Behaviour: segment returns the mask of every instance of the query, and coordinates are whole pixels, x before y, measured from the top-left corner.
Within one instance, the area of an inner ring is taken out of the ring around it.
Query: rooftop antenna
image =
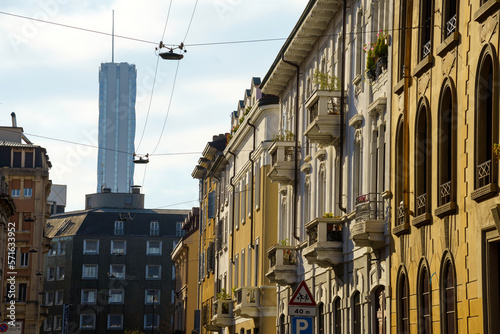
[[[114,10],[112,10],[112,63],[114,63]]]

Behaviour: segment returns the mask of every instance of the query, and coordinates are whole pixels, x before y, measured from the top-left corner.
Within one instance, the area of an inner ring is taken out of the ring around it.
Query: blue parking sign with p
[[[313,318],[311,317],[292,317],[292,333],[295,334],[313,334]]]

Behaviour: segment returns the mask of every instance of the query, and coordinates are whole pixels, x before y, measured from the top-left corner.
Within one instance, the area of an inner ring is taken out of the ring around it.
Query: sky
[[[97,189],[98,75],[100,63],[112,61],[112,43],[112,13],[114,9],[114,62],[126,62],[137,65],[136,133],[135,142],[137,155],[155,152],[148,165],[135,165],[134,184],[142,186],[147,208],[188,209],[198,205],[198,181],[190,176],[204,148],[213,135],[230,131],[230,115],[250,85],[252,77],[264,77],[307,4],[307,0],[179,0],[115,1],[93,0],[1,0],[0,9],[0,126],[11,126],[11,113],[16,112],[17,123],[32,142],[46,148],[53,167],[48,171],[53,184],[67,184],[67,211],[84,209],[85,194],[95,193]],[[187,52],[181,62],[158,59],[155,48],[161,40],[166,44],[177,45],[184,41]],[[249,42],[266,39],[277,39],[273,41]],[[219,43],[241,41],[245,43]]]

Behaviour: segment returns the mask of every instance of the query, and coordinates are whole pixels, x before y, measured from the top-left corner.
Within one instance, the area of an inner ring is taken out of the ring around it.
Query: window
[[[352,305],[353,309],[352,313],[354,330],[354,334],[361,334],[361,326],[362,321],[361,314],[361,302],[360,293],[361,292],[357,291],[353,293],[352,301]]]
[[[124,300],[124,289],[110,289],[109,292],[109,303],[112,304],[123,304]]]
[[[492,58],[494,51],[488,47],[483,51],[477,77],[476,75],[475,110],[476,127],[475,138],[475,159],[476,165],[475,190],[484,187],[496,182],[496,172],[492,165],[492,156],[493,142],[496,137],[495,131],[496,127],[494,126],[495,118],[493,112],[496,101],[495,97],[497,93],[494,89],[494,82],[496,81],[494,65],[495,63]]]
[[[279,334],[286,334],[285,319],[285,318],[284,314],[282,314],[279,319]]]
[[[399,276],[397,291],[397,329],[398,333],[405,333],[403,334],[409,333],[409,312],[408,289],[406,277],[406,274],[401,272]]]
[[[21,252],[20,257],[20,267],[27,267],[29,264],[29,253],[27,252]]]
[[[14,151],[13,154],[13,163],[12,167],[17,168],[23,167],[21,165],[22,156],[22,152],[20,151]]]
[[[246,223],[245,222],[246,206],[246,195],[247,191],[246,184],[246,180],[245,178],[241,181],[241,185],[240,204],[240,219],[242,224]]]
[[[116,255],[122,255],[126,254],[126,241],[120,240],[121,241],[116,240],[112,240],[111,243],[111,254]]]
[[[159,265],[147,265],[146,268],[146,279],[152,280],[161,279],[161,266]],[[175,272],[173,272],[173,275],[175,275]]]
[[[403,148],[404,144],[403,123],[401,117],[397,126],[395,143],[396,149],[396,179],[395,196],[397,208],[397,212],[396,217],[397,217],[396,226],[406,223],[406,218],[403,206],[403,197],[404,175],[405,159],[404,161]]]
[[[162,242],[160,241],[147,241],[147,255],[161,255],[162,251]]]
[[[84,245],[83,254],[87,254],[94,255],[99,254],[99,240],[84,240]]]
[[[416,122],[415,155],[415,202],[415,224],[428,222],[430,218],[425,216],[430,210],[430,192],[429,192],[431,176],[431,153],[430,124],[428,121],[428,109],[425,101],[421,103],[417,113]],[[424,216],[422,218],[417,221],[419,216]]]
[[[375,329],[374,334],[381,334],[386,333],[386,321],[387,315],[386,317],[385,296],[385,286],[379,286],[375,291],[374,296],[375,301],[374,316],[375,320],[376,318]]]
[[[431,333],[431,303],[430,286],[429,275],[428,270],[426,266],[422,266],[419,275],[419,281],[417,290],[418,294],[417,306],[418,326],[419,332],[424,334]]]
[[[150,223],[150,235],[153,236],[159,236],[159,222],[157,221],[153,221],[151,222]]]
[[[431,52],[432,48],[431,42],[432,34],[432,21],[434,12],[433,7],[433,0],[421,0],[420,12],[420,50],[421,50],[419,59],[422,60],[428,56]]]
[[[324,309],[324,305],[321,301],[318,305],[317,327],[318,328],[317,333],[320,334],[324,334],[325,332],[325,324]]]
[[[110,271],[109,276],[110,278],[121,279],[125,279],[125,265],[121,264],[113,264],[111,265],[110,266]]]
[[[65,255],[66,251],[66,242],[65,242],[62,241],[58,243],[58,247],[57,252],[58,255]]]
[[[51,243],[50,246],[49,253],[48,251],[48,256],[56,256],[57,252],[56,246],[57,248],[57,243]]]
[[[123,325],[123,315],[121,314],[109,314],[108,317],[107,328],[110,329],[122,329]]]
[[[399,38],[399,43],[400,47],[399,52],[399,63],[398,80],[402,80],[404,76],[406,47],[405,43],[406,41],[406,17],[407,5],[407,1],[400,1],[400,5]]]
[[[65,276],[65,268],[62,266],[58,266],[57,269],[57,279],[59,280],[63,280]]]
[[[24,197],[32,197],[32,188],[24,188],[24,192],[23,193]]]
[[[20,195],[20,189],[12,189],[11,192],[11,196],[14,197],[19,197]]]
[[[184,231],[182,229],[182,222],[177,222],[176,225],[176,236],[178,237],[182,237],[184,235]]]
[[[241,252],[241,278],[240,276],[241,281],[238,285],[242,287],[245,286],[245,251],[244,248]]]
[[[457,0],[447,0],[443,2],[443,9],[444,13],[443,18],[443,28],[442,30],[444,35],[443,38],[444,39],[456,31],[457,21]]]
[[[47,269],[47,280],[50,281],[55,279],[55,268],[50,267],[48,268]]]
[[[145,314],[144,317],[144,329],[152,329],[153,325],[153,314]],[[154,329],[158,329],[159,327],[159,316],[158,314],[154,314]]]
[[[84,304],[95,304],[96,302],[96,298],[97,290],[95,289],[84,289],[82,290],[81,291],[81,303]]]
[[[259,254],[259,240],[258,237],[255,241],[254,255],[255,259],[254,274],[254,286],[259,286],[258,277],[259,279],[259,265],[260,261]]]
[[[334,301],[334,316],[335,318],[333,324],[334,322],[334,334],[342,334],[342,311],[340,306],[340,302],[341,300],[338,296]]]
[[[45,296],[45,305],[53,305],[54,301],[54,292],[50,291],[46,291]]]
[[[26,302],[27,292],[27,284],[23,283],[18,285],[18,302]]]
[[[214,218],[215,214],[215,192],[213,191],[208,194],[208,215],[208,219],[210,219]]]
[[[44,321],[44,331],[50,331],[52,330],[53,318],[51,317],[47,317]]]
[[[33,168],[34,164],[33,163],[33,156],[34,156],[33,152],[25,152],[25,162],[24,164],[25,168]]]
[[[97,279],[98,265],[92,264],[83,264],[82,273],[82,279]]]
[[[62,291],[56,291],[55,298],[55,304],[57,305],[61,305],[63,304],[64,292]]]
[[[114,231],[114,235],[123,235],[124,233],[124,226],[123,221],[115,221]]]
[[[146,289],[145,296],[145,304],[152,304],[159,305],[160,303],[160,290],[158,289]]]
[[[457,320],[456,317],[456,288],[455,271],[454,266],[451,259],[448,255],[445,259],[444,264],[442,268],[441,283],[441,314],[442,332],[451,334],[456,333],[456,324]]]
[[[438,139],[438,161],[439,165],[438,174],[439,183],[438,198],[439,207],[441,206],[454,201],[454,187],[453,166],[456,166],[455,152],[456,140],[455,116],[452,90],[450,85],[445,85],[441,93],[438,120],[439,124]]]
[[[239,257],[238,254],[235,255],[234,264],[234,281],[233,286],[237,287],[239,283],[238,280],[239,261]]]
[[[58,316],[54,316],[53,329],[54,330],[61,330],[62,328],[62,315],[56,315]]]
[[[95,314],[81,314],[80,317],[80,329],[87,330],[96,328],[95,327]]]

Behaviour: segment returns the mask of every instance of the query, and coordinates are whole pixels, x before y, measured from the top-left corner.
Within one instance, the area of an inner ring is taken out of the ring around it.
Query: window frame
[[[110,254],[113,255],[126,255],[127,243],[127,241],[125,240],[111,240]],[[116,248],[115,242],[116,243],[123,243],[123,251],[121,252],[117,251],[120,249]]]
[[[57,266],[56,269],[56,280],[64,280],[65,276],[65,267],[63,266]],[[62,276],[61,273],[61,269],[62,271]]]
[[[115,236],[119,236],[124,235],[124,222],[121,220],[116,220],[114,224],[114,234]]]
[[[111,304],[124,304],[125,290],[123,289],[109,289],[108,292],[108,303]],[[112,296],[121,296],[121,301],[112,301]]]
[[[161,280],[161,265],[156,265],[157,264],[153,265],[146,265],[146,280]],[[158,267],[158,277],[150,277],[149,272],[149,271],[151,267]]]
[[[54,305],[63,305],[64,303],[64,291],[62,290],[56,290],[55,292],[55,296]],[[59,300],[60,298],[60,302]]]
[[[417,279],[417,317],[418,333],[432,333],[432,287],[430,282],[428,266],[426,262],[421,263],[420,268]],[[425,311],[427,307],[427,314]]]
[[[433,29],[434,15],[433,15],[435,7],[434,0],[420,0],[419,5],[419,26],[421,27],[419,30],[418,49],[418,62],[422,61],[433,54]],[[430,52],[424,56],[424,46],[430,41]],[[424,7],[425,5],[429,6],[429,17],[426,19],[424,16]],[[425,39],[426,35],[429,35],[429,40]],[[424,21],[430,21],[428,24]],[[426,30],[429,29],[429,31]]]
[[[150,330],[154,328],[155,330],[159,329],[160,317],[160,315],[155,313],[153,319],[153,314],[144,314],[144,329],[150,329]],[[148,326],[147,324],[148,316],[150,316],[152,321],[151,325]]]
[[[96,325],[96,318],[95,314],[80,314],[80,324],[79,329],[82,330],[94,330]],[[92,318],[92,324],[91,326],[83,327],[83,318],[89,316]]]
[[[162,241],[152,240],[148,240],[147,243],[147,255],[157,256],[161,256],[162,254]],[[155,249],[150,246],[150,243],[155,243],[158,242],[159,244],[159,253],[153,253],[152,254],[151,249]]]
[[[97,296],[97,289],[81,289],[81,300],[80,298],[81,304],[84,304],[89,305],[96,304]],[[87,298],[89,292],[92,292],[93,294],[93,300],[92,302],[86,301],[84,301],[84,296],[86,292],[87,294]]]
[[[450,334],[457,333],[458,328],[457,325],[457,311],[458,313],[457,305],[457,279],[455,266],[453,258],[450,252],[448,250],[444,255],[441,265],[440,296],[440,307],[441,325],[442,333],[448,333]],[[448,321],[444,320],[448,318],[449,309],[447,308],[448,304],[453,304],[453,322],[454,330],[450,332],[450,328],[448,326]],[[447,284],[447,270],[451,270],[452,285],[450,288]],[[453,300],[449,303],[446,302],[450,300],[449,299],[446,294],[452,289],[453,296]]]
[[[126,265],[124,264],[110,264],[109,271],[109,275],[111,279],[111,276],[114,276],[113,279],[121,280],[125,280],[126,278]],[[114,267],[121,267],[123,270],[122,274],[124,275],[122,276],[118,276],[115,274]]]
[[[100,240],[98,239],[84,239],[83,252],[84,255],[99,255],[99,250]],[[91,243],[89,242],[96,242],[96,247],[95,251],[89,248],[88,247],[87,243]]]
[[[397,284],[396,293],[397,291],[396,302],[396,309],[397,331],[399,333],[409,333],[409,298],[408,276],[404,267],[401,267],[398,274]],[[407,317],[403,320],[402,313],[404,310]]]
[[[160,234],[160,230],[159,221],[151,221],[150,224],[150,236],[159,236]]]
[[[82,264],[82,279],[88,280],[91,279],[97,279],[98,277],[98,271],[99,267],[98,264]],[[86,268],[95,268],[95,276],[85,276],[84,277]]]
[[[147,305],[156,305],[154,306],[160,305],[161,301],[161,289],[151,288],[147,289],[145,289],[145,295],[144,304]],[[150,295],[153,299],[154,300],[150,302],[149,299]],[[154,298],[155,296],[157,297],[156,300],[156,302]],[[149,293],[152,292],[152,294]]]
[[[108,314],[107,321],[107,329],[110,330],[122,330],[123,328],[123,314]],[[118,316],[120,320],[120,325],[117,327],[111,327],[110,322],[111,324],[111,317],[115,317]]]

